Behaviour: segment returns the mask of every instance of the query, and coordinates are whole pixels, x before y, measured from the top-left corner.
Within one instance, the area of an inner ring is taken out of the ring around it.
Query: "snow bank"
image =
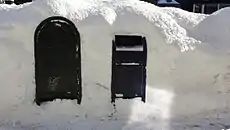
[[[183,51],[195,48],[193,44],[199,42],[194,39],[187,36],[186,31],[181,27],[177,23],[172,17],[163,11],[158,7],[141,1],[135,0],[108,0],[104,1],[98,0],[89,0],[85,1],[81,0],[77,1],[57,0],[40,0],[30,4],[26,4],[20,7],[15,5],[13,6],[6,5],[1,7],[3,17],[10,8],[12,10],[8,11],[12,13],[7,13],[7,17],[1,20],[2,23],[8,23],[12,20],[23,23],[31,22],[35,22],[36,24],[45,18],[49,16],[55,15],[59,15],[64,16],[71,19],[75,21],[79,21],[84,19],[90,16],[102,16],[109,24],[113,24],[117,17],[119,15],[125,12],[129,12],[138,15],[142,16],[159,29],[163,36],[165,35],[167,43],[177,43],[180,47],[182,51]],[[18,11],[18,15],[12,12]],[[27,18],[32,18],[28,22]],[[38,16],[35,19],[34,16]]]
[[[216,14],[210,16],[185,12],[179,9],[171,8],[160,8],[150,4],[136,0],[78,0],[74,1],[66,0],[37,0],[37,1],[19,6],[13,5],[1,5],[0,8],[0,79],[0,128],[5,129],[75,129],[87,130],[92,129],[131,130],[159,129],[168,130],[173,129],[180,130],[190,126],[185,124],[194,125],[195,121],[201,120],[214,111],[218,114],[228,109],[229,105],[229,68],[230,62],[228,61],[229,57],[226,53],[218,55],[214,55],[215,49],[211,53],[207,53],[212,46],[211,42],[205,42],[195,45],[203,41],[202,37],[210,27],[215,25],[214,19],[209,18],[219,16],[222,20],[226,20],[219,14],[223,14],[229,10],[223,10]],[[34,76],[34,60],[33,51],[34,45],[33,41],[34,31],[40,22],[50,16],[59,15],[69,18],[75,24],[79,31],[81,36],[82,54],[82,67],[83,97],[82,104],[78,105],[75,100],[71,101],[67,100],[57,100],[38,107],[33,103],[35,91]],[[111,60],[112,40],[115,34],[138,34],[146,37],[148,46],[147,77],[147,101],[144,105],[139,99],[129,100],[117,100],[115,110],[110,102]],[[216,34],[211,34],[216,37],[217,43],[220,36]],[[224,34],[226,43],[230,41]],[[206,126],[199,126],[203,129],[209,128]],[[184,53],[180,52],[189,50],[195,50]],[[216,126],[215,128],[222,128],[222,126]],[[209,27],[206,23],[211,23]],[[212,116],[208,119],[213,120]]]
[[[195,33],[200,34],[195,36],[196,38],[197,39],[203,42],[205,42],[213,45],[211,46],[223,53],[229,53],[230,49],[229,51],[230,43],[229,45],[230,36],[229,38],[230,30],[230,26],[229,21],[228,23],[230,17],[226,14],[229,14],[230,10],[229,6],[228,8],[224,8],[216,12],[209,16],[205,19],[198,25],[194,28],[194,33],[197,34]]]

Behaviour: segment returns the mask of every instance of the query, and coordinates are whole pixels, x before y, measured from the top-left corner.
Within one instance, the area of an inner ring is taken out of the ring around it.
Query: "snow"
[[[139,130],[158,129],[165,130],[206,129],[212,130],[223,129],[228,129],[230,116],[229,111],[230,103],[229,86],[230,76],[229,45],[228,28],[229,8],[223,9],[211,15],[206,15],[191,13],[175,8],[162,8],[137,0],[37,0],[32,3],[17,6],[15,5],[0,5],[0,90],[0,129],[15,130],[57,130],[67,129],[96,130],[106,129],[115,130]],[[50,16],[60,15],[72,20],[78,29],[81,36],[82,58],[82,65],[83,99],[81,105],[78,105],[76,100],[58,100],[38,106],[33,103],[35,91],[34,76],[34,45],[33,41],[34,31],[40,22]],[[115,34],[138,34],[146,37],[148,46],[147,73],[147,98],[146,103],[141,102],[140,99],[126,100],[116,100],[116,109],[110,102],[111,60],[112,40]]]
[[[200,32],[198,36],[196,36],[196,39],[200,39],[203,42],[207,42],[213,46],[216,50],[218,50],[223,53],[229,53],[229,42],[228,42],[230,39],[229,35],[230,31],[230,24],[226,21],[228,21],[229,16],[226,15],[230,12],[229,7],[227,8],[225,8],[213,13],[213,14],[202,21],[199,25],[194,28],[194,33]],[[213,26],[214,25],[216,26]]]
[[[22,23],[28,22],[26,18],[22,19],[21,17],[31,17],[38,16],[34,19],[30,19],[30,22],[37,22],[42,20],[46,17],[52,15],[61,15],[76,21],[79,21],[89,17],[89,15],[97,17],[101,19],[101,15],[106,21],[105,25],[110,26],[106,23],[112,24],[123,12],[131,13],[142,16],[151,23],[154,23],[166,37],[167,43],[177,43],[180,47],[182,51],[187,51],[185,50],[193,49],[193,44],[200,42],[194,39],[187,36],[186,31],[182,28],[174,21],[171,18],[167,13],[162,13],[161,9],[151,4],[136,0],[133,1],[129,0],[125,0],[119,1],[121,0],[109,1],[111,0],[104,1],[98,0],[78,1],[56,0],[55,1],[51,0],[42,0],[40,1],[36,1],[30,5],[25,6],[19,10],[19,14],[11,14],[11,20],[12,18],[17,21],[24,22]],[[2,13],[6,12],[10,8],[15,6],[2,6],[3,9],[5,9]],[[7,18],[0,21],[2,22],[9,22]],[[34,12],[27,12],[32,9]]]

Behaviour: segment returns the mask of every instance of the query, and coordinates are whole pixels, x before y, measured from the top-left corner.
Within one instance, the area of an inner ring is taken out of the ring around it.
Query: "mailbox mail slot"
[[[147,48],[146,41],[145,37],[140,36],[128,35],[116,35],[114,41],[113,39],[112,52],[112,73],[111,90],[111,94],[112,102],[115,102],[116,97],[117,98],[130,99],[138,97],[141,97],[142,101],[145,102],[146,80],[146,68],[147,52]]]

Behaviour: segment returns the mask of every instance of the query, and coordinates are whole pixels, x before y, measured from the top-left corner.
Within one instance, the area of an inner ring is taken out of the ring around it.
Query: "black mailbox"
[[[114,41],[113,39],[112,52],[112,73],[111,90],[111,94],[112,102],[115,102],[116,97],[117,98],[130,99],[138,97],[141,97],[142,101],[145,102],[146,80],[146,70],[147,52],[147,48],[146,41],[145,37],[140,36],[128,35],[116,35]]]
[[[69,20],[63,17],[59,16],[54,16],[46,19],[39,24],[35,31],[34,40],[35,48],[35,73],[36,93],[36,97],[35,102],[39,105],[44,102],[51,101],[57,99],[77,99],[79,105],[81,102],[82,95],[81,86],[81,66],[80,35],[77,29],[74,24]]]

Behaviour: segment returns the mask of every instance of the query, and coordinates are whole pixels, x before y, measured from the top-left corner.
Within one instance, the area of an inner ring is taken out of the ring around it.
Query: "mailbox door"
[[[141,66],[117,66],[115,69],[114,74],[115,72],[116,77],[114,82],[114,86],[116,86],[114,89],[115,93],[118,94],[123,94],[123,98],[126,98],[139,97],[142,95],[142,91],[144,78],[143,72],[145,68]]]
[[[80,105],[81,99],[81,63],[80,40],[80,36],[77,30],[72,22],[65,18],[61,17],[50,17],[42,22],[37,28],[35,32],[35,70],[36,92],[36,98],[35,100],[37,104],[47,101],[51,101],[55,99],[77,99]]]

